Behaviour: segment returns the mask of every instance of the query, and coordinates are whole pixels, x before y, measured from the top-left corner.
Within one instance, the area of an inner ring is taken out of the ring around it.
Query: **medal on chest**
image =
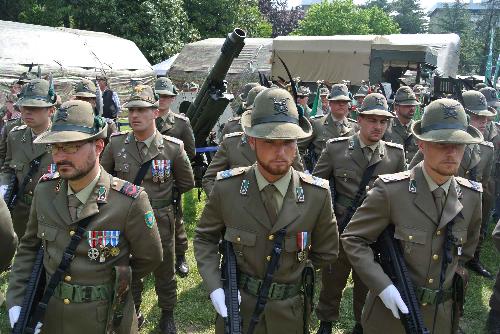
[[[298,251],[297,256],[297,260],[300,262],[304,261],[307,257],[307,251],[308,235],[308,231],[303,231],[305,232],[301,232],[297,233],[297,235],[296,239]]]
[[[90,247],[88,251],[88,256],[90,260],[95,261],[99,260],[100,263],[104,263],[106,259],[111,256],[113,257],[118,255],[120,253],[120,249],[117,246],[119,242],[120,231],[114,230],[109,231],[90,231],[86,232],[87,236],[88,243]]]

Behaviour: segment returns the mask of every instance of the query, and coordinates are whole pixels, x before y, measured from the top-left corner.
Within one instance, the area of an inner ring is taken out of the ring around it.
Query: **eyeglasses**
[[[84,143],[80,143],[60,144],[51,144],[47,145],[47,152],[49,153],[56,154],[61,151],[68,154],[73,154],[77,152],[81,147],[88,143],[89,142],[82,142]]]

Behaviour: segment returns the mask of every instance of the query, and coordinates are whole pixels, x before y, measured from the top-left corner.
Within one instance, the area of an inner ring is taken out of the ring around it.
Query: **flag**
[[[486,65],[485,70],[485,77],[484,82],[487,83],[489,78],[491,80],[492,63],[493,53],[493,46],[495,31],[495,27],[493,26],[490,33],[490,39],[488,56]]]
[[[495,69],[494,77],[492,82],[494,86],[493,88],[497,89],[496,88],[499,73],[500,65],[500,53],[499,53],[496,64]]]
[[[320,85],[318,85],[315,98],[314,99],[311,114],[310,112],[310,117],[316,116],[318,107],[320,102]]]

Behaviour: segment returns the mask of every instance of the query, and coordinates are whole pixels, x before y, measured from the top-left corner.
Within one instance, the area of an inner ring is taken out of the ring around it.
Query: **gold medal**
[[[120,251],[121,250],[117,247],[112,247],[110,250],[110,255],[114,257],[118,255],[119,255]]]

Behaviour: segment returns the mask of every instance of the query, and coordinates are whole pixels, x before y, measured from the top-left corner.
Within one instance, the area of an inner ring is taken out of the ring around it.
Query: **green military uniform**
[[[0,248],[0,274],[9,266],[14,255],[18,244],[18,240],[17,236],[14,231],[11,218],[10,213],[4,200],[0,197],[0,241],[1,239]],[[0,305],[1,307],[5,299],[0,291]]]
[[[329,180],[332,193],[334,211],[339,225],[344,221],[361,184],[364,171],[370,166],[376,164],[373,174],[368,185],[372,185],[379,174],[394,173],[404,171],[406,167],[402,145],[381,141],[369,146],[364,144],[358,133],[348,137],[340,137],[329,140],[315,167],[313,175]],[[323,322],[330,322],[338,320],[342,293],[346,285],[348,277],[351,271],[351,266],[342,247],[341,246],[338,261],[322,271],[322,287],[318,305],[316,310],[319,320]],[[371,114],[389,117],[394,117],[387,110],[387,103],[383,95],[375,93],[367,95],[359,111],[359,115]],[[356,322],[361,322],[361,314],[366,296],[367,289],[353,270],[354,289],[353,298],[353,309]],[[320,333],[331,333],[331,329],[325,329]],[[384,102],[382,106],[377,104],[377,99]],[[330,327],[329,323],[322,326]]]
[[[14,118],[7,121],[2,129],[0,133],[0,166],[3,166],[7,152],[7,141],[8,135],[12,129],[16,127],[24,124],[21,117],[17,118]]]
[[[452,316],[452,281],[459,262],[472,258],[479,236],[481,221],[481,184],[459,177],[450,177],[443,185],[437,185],[425,171],[421,163],[411,170],[395,174],[381,175],[348,225],[341,238],[344,249],[354,269],[369,289],[362,317],[364,333],[405,333],[402,322],[394,317],[392,312],[384,306],[381,295],[394,284],[375,260],[370,244],[374,243],[383,230],[391,223],[395,228],[394,239],[399,240],[411,280],[416,287],[425,326],[433,333],[452,333],[452,324],[459,319]],[[441,99],[430,103],[421,121],[417,121],[413,126],[412,131],[419,140],[457,144],[476,143],[482,140],[482,136],[477,129],[467,125],[466,115],[461,105],[456,101],[448,99]],[[440,190],[445,197],[440,201],[442,212],[438,211],[436,190]],[[447,264],[446,271],[442,273],[442,262],[449,257],[452,262]],[[449,254],[445,254],[444,242],[448,243]],[[440,300],[436,299],[437,294],[444,297]],[[445,117],[450,113],[457,117]]]
[[[251,315],[255,307],[258,284],[264,279],[275,237],[280,229],[287,228],[280,259],[272,280],[276,287],[268,300],[254,333],[303,333],[303,297],[300,289],[303,271],[310,259],[318,268],[336,260],[338,250],[336,222],[331,206],[331,200],[327,181],[298,172],[292,168],[276,182],[272,197],[277,216],[269,215],[262,198],[269,183],[261,174],[257,164],[250,167],[233,169],[219,173],[216,181],[197,228],[194,242],[195,256],[205,286],[211,294],[222,287],[219,265],[218,243],[221,235],[233,244],[239,272],[239,286],[241,294],[240,311],[243,323],[243,333],[247,330]],[[310,124],[304,116],[299,118],[293,99],[287,91],[277,88],[270,88],[257,96],[252,113],[244,113],[243,123],[247,135],[258,138],[278,139],[295,139],[310,134]],[[222,333],[222,321],[219,315],[216,333]],[[258,121],[267,116],[270,123]],[[287,117],[281,118],[284,113]]]
[[[363,85],[360,86],[356,94],[353,95],[353,97],[357,104],[358,102],[357,98],[362,98],[364,99],[369,93],[369,87],[363,84]],[[358,108],[361,108],[361,104],[357,106],[351,107],[350,117],[353,119],[356,119],[358,114]]]
[[[493,288],[493,292],[489,302],[490,310],[487,325],[488,333],[493,333],[495,334],[500,332],[500,270],[497,275],[495,284]],[[500,252],[500,220],[496,225],[496,226],[492,234],[492,239],[495,246],[497,250],[497,253]]]
[[[244,131],[243,130],[241,124],[241,116],[237,116],[231,118],[225,123],[223,128],[221,134],[223,137],[231,133],[240,132]]]
[[[255,153],[248,144],[246,135],[242,132],[235,132],[225,136],[211,162],[203,177],[203,188],[206,194],[209,195],[214,185],[218,172],[239,167],[244,167],[249,166],[255,163],[256,159]],[[297,150],[297,155],[292,166],[296,171],[303,171],[303,167]]]
[[[142,188],[112,176],[101,167],[99,173],[85,188],[75,194],[79,202],[72,216],[70,202],[73,192],[67,181],[60,178],[57,172],[45,175],[35,189],[26,232],[20,243],[9,279],[7,302],[9,308],[21,305],[38,249],[42,244],[44,251],[44,265],[48,277],[54,274],[79,222],[86,217],[92,217],[84,235],[84,240],[78,244],[69,270],[64,274],[48,304],[43,322],[42,333],[105,333],[112,299],[115,293],[114,270],[116,266],[130,266],[134,274],[142,278],[158,266],[162,258],[160,239],[148,197]],[[42,144],[101,139],[105,138],[105,123],[95,118],[90,104],[83,101],[67,101],[56,114],[51,130],[36,138]],[[122,319],[116,333],[138,333],[132,297],[129,291],[125,298]]]

